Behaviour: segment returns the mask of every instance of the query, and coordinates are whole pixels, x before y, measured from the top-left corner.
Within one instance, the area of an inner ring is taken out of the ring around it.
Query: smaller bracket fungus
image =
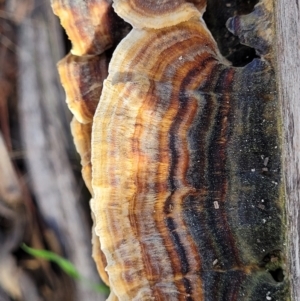
[[[113,6],[117,14],[122,17],[125,21],[130,23],[135,28],[159,28],[168,27],[192,19],[192,18],[199,19],[206,6],[206,0],[196,0],[192,1],[180,0],[175,1],[173,0],[133,0],[115,0]],[[194,4],[198,5],[196,8]]]
[[[113,30],[116,16],[113,12],[112,5],[112,0],[89,0],[85,1],[79,0],[52,0],[52,8],[54,12],[60,19],[62,25],[65,29],[70,40],[71,40],[73,48],[71,49],[72,54],[80,56],[87,54],[100,54],[113,45],[115,35]]]
[[[79,153],[81,159],[82,173],[83,179],[87,187],[93,196],[93,192],[91,184],[92,177],[91,156],[91,139],[92,123],[83,124],[77,121],[77,120],[74,116],[71,125],[71,130],[77,152]]]
[[[107,262],[105,257],[102,251],[101,252],[101,247],[99,239],[95,232],[95,218],[93,212],[92,215],[93,224],[92,231],[92,256],[96,264],[97,269],[100,276],[102,280],[105,284],[109,286],[109,281],[108,276],[105,270],[106,265],[107,267]],[[93,205],[93,199],[91,199],[90,204],[91,208]]]
[[[257,54],[271,60],[271,58],[269,54],[272,53],[271,48],[272,42],[274,39],[274,31],[273,0],[265,0],[258,3],[250,14],[246,15],[236,16],[229,19],[226,24],[229,31],[238,36],[242,44],[255,48]]]
[[[84,123],[91,123],[101,94],[103,81],[107,77],[108,71],[108,65],[109,59],[106,53],[102,54],[97,56],[84,56],[80,57],[70,54],[61,60],[58,64],[58,71],[60,76],[61,82],[66,94],[66,101],[70,110],[79,122]]]
[[[91,183],[92,176],[91,153],[91,136],[93,116],[98,103],[102,89],[103,82],[108,73],[108,63],[110,59],[112,51],[107,49],[115,46],[130,30],[130,26],[116,15],[112,7],[112,0],[52,0],[52,7],[55,14],[57,14],[71,41],[73,47],[70,54],[68,55],[58,63],[58,70],[62,84],[66,93],[66,101],[74,117],[71,123],[71,128],[76,148],[81,157],[82,173],[84,181],[92,196],[93,196],[93,191]],[[96,263],[98,271],[104,282],[109,285],[108,276],[104,269],[106,265],[106,260],[101,250],[100,242],[93,229],[93,257]]]

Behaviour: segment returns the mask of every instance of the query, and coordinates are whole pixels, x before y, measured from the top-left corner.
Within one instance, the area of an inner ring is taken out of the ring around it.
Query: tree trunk
[[[277,39],[274,43],[276,47],[277,51],[278,92],[282,110],[283,126],[283,172],[285,177],[286,204],[288,228],[288,257],[289,259],[288,264],[292,297],[293,301],[300,300],[300,218],[299,214],[300,202],[300,108],[300,12],[300,2],[296,0],[294,1],[275,1]]]

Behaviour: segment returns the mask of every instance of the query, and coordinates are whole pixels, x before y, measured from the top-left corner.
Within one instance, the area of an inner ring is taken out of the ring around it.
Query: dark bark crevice
[[[228,31],[226,27],[226,23],[228,19],[237,15],[243,15],[251,13],[255,6],[258,2],[258,0],[207,0],[207,8],[205,13],[203,17],[208,27],[215,39],[218,45],[219,49],[223,56],[227,58],[231,62],[233,66],[240,67],[244,66],[251,62],[253,59],[258,57],[255,52],[253,48],[241,44],[239,38]]]

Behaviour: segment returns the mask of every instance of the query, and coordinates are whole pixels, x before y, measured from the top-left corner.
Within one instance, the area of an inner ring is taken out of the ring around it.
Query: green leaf
[[[31,255],[35,257],[44,259],[55,263],[67,274],[74,279],[79,280],[80,280],[96,292],[99,292],[105,294],[109,294],[110,290],[109,289],[106,285],[102,284],[96,284],[90,283],[90,281],[82,277],[74,265],[68,260],[50,251],[38,249],[31,248],[27,246],[27,245],[23,243],[21,247],[24,251]]]
[[[79,279],[81,278],[80,274],[76,268],[71,262],[56,254],[50,251],[45,250],[35,249],[29,247],[25,244],[23,242],[22,247],[22,249],[29,254],[35,257],[41,258],[50,261],[54,262],[67,274],[71,277],[75,279]]]

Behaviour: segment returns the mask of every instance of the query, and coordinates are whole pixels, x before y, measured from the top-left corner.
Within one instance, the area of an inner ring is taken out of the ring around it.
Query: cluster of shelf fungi
[[[69,107],[74,116],[71,126],[75,144],[81,158],[83,178],[92,196],[91,207],[94,220],[93,255],[101,278],[112,289],[108,300],[289,300],[288,282],[285,276],[286,245],[284,195],[282,176],[280,116],[275,77],[274,21],[273,0],[251,1],[164,1],[118,0],[112,1],[52,0],[53,11],[60,19],[73,45],[71,53],[58,63],[58,68]]]

